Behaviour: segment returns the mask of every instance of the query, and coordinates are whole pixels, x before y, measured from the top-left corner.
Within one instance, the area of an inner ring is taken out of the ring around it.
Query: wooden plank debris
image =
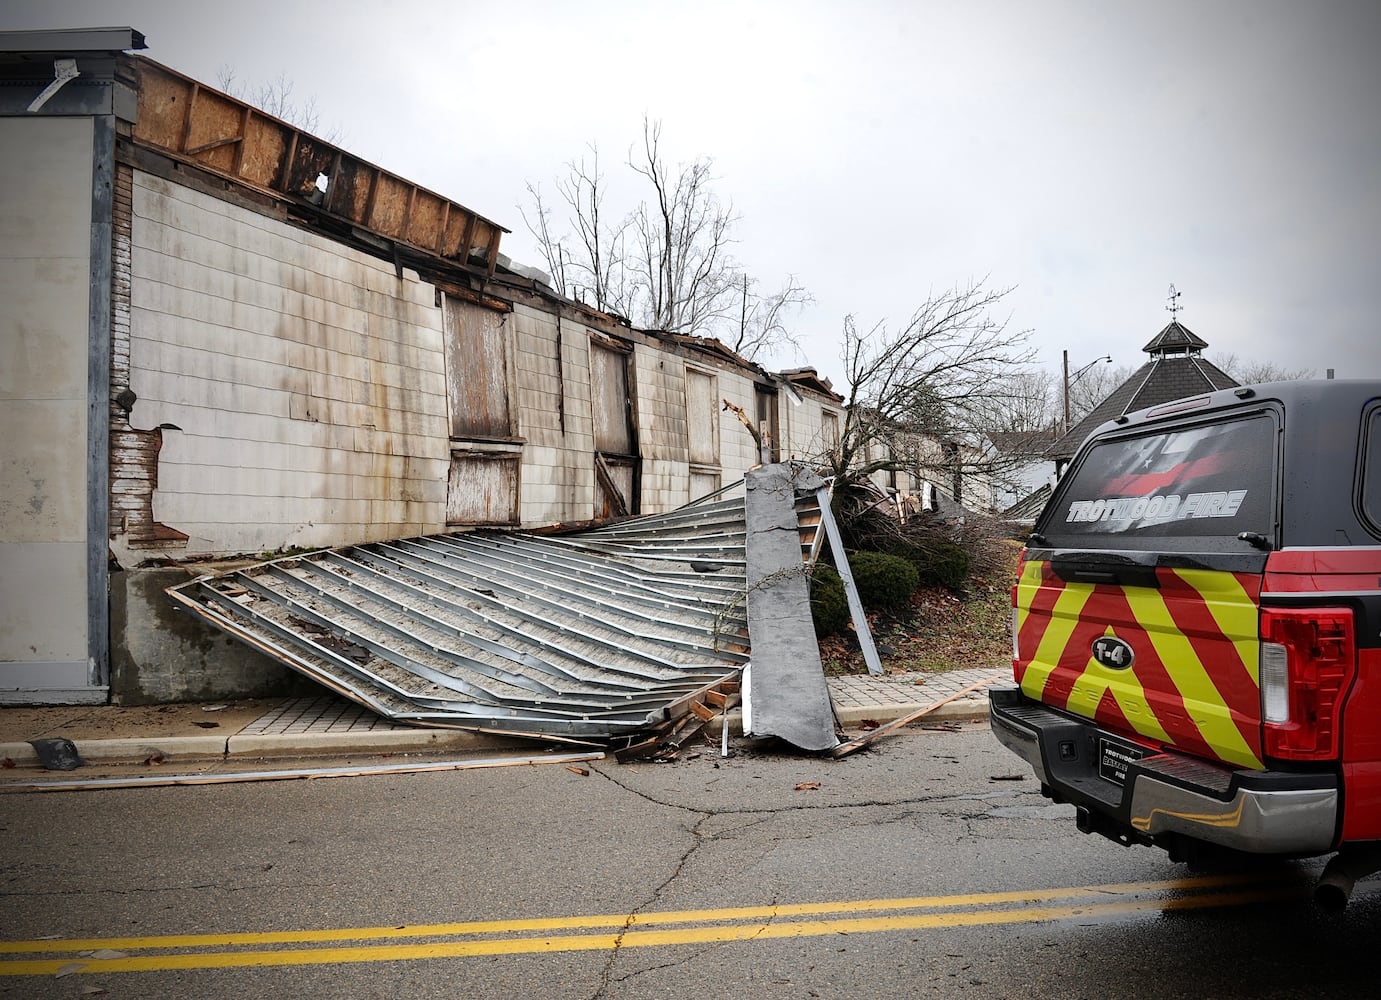
[[[558,763],[569,764],[605,759],[603,752],[577,754],[490,758],[470,760],[423,761],[378,765],[215,773],[106,778],[0,783],[0,792],[81,791],[155,786],[216,784],[275,780],[308,779],[459,770]]]
[[[908,725],[948,703],[994,683],[1008,676],[1007,672],[999,672],[973,683],[954,693],[931,703],[916,711],[877,728],[851,740],[841,743],[830,751],[831,757],[838,758],[846,756],[870,744],[880,737]]]

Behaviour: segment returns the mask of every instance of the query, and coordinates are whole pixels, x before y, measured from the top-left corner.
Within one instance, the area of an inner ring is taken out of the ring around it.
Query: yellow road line
[[[138,950],[363,940],[651,926],[663,924],[747,920],[910,909],[949,908],[1044,901],[1089,895],[1094,898],[1147,892],[1190,891],[1237,885],[1252,881],[1249,876],[1229,875],[1166,880],[1003,892],[772,905],[635,914],[578,916],[373,927],[107,938],[0,941],[0,954],[72,952],[103,950]]]
[[[357,963],[650,947],[963,927],[1099,918],[1149,911],[1182,910],[1241,905],[1302,897],[1306,889],[1300,886],[1278,886],[1231,893],[1202,894],[1163,899],[1136,899],[1072,905],[797,921],[762,921],[657,930],[628,930],[622,933],[505,938],[364,946],[228,952],[184,952],[161,955],[17,960],[0,962],[0,976],[28,976],[82,973],[86,974]],[[1151,883],[1162,889],[1172,883]],[[703,914],[727,911],[699,911]]]

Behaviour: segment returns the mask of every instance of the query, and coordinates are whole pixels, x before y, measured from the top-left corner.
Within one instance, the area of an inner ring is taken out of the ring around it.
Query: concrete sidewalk
[[[155,756],[159,763],[208,759],[294,757],[422,752],[437,753],[519,749],[531,751],[542,742],[467,731],[415,727],[396,724],[331,693],[311,697],[226,703],[131,707],[113,706],[0,707],[0,757],[20,768],[43,768],[30,739],[63,738],[71,740],[83,761],[143,761]],[[840,723],[847,729],[893,721],[986,680],[999,685],[1010,681],[1010,667],[1000,666],[944,672],[830,677],[827,681]],[[987,718],[986,685],[926,714],[925,721],[966,721]],[[728,715],[731,736],[741,732],[741,712],[732,709]],[[711,735],[719,736],[720,718],[705,727]]]

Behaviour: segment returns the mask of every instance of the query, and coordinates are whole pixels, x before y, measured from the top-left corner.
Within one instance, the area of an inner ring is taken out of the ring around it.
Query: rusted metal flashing
[[[439,276],[428,274],[428,282],[441,292],[480,306],[502,312],[512,312],[513,307],[512,303],[471,289]]]
[[[710,692],[731,691],[749,651],[745,598],[744,500],[698,504],[585,532],[556,535],[493,531],[427,536],[326,551],[196,580],[168,590],[169,598],[186,610],[342,695],[387,717],[414,725],[473,730],[626,748],[672,731],[694,707],[715,704]],[[798,496],[802,559],[815,550],[816,498],[809,493]]]
[[[681,346],[694,353],[711,356],[728,362],[737,367],[764,375],[765,371],[761,366],[737,353],[716,338],[682,334],[656,332],[655,336]]]
[[[130,134],[132,141],[293,205],[298,211],[319,215],[484,276],[487,281],[494,276],[502,235],[509,230],[444,197],[363,160],[326,141],[147,58],[132,55],[121,58],[131,69],[138,94],[138,116]]]

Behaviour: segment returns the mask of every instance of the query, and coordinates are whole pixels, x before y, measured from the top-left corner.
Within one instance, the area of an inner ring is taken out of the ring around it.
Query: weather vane
[[[1172,313],[1172,321],[1177,320],[1177,312],[1183,308],[1178,302],[1181,293],[1176,290],[1175,286],[1172,282],[1169,286],[1169,292],[1168,297],[1169,303],[1165,308]]]

